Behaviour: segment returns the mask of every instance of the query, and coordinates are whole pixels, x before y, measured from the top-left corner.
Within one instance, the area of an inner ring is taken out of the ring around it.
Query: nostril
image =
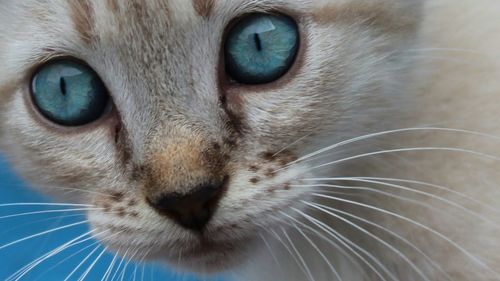
[[[221,184],[207,184],[201,185],[195,188],[187,194],[174,193],[166,194],[155,199],[148,198],[148,203],[160,213],[166,215],[174,220],[183,227],[194,230],[201,231],[211,218],[223,193],[225,186],[225,180]]]

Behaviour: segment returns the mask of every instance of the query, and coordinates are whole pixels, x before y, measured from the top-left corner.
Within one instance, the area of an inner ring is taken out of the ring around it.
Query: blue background
[[[8,218],[4,217],[15,214],[57,209],[49,206],[3,206],[1,204],[33,202],[50,202],[45,198],[27,188],[19,178],[15,176],[4,159],[0,155],[0,280],[5,280],[14,273],[26,265],[59,246],[87,232],[88,228],[84,225],[72,227],[31,239],[22,242],[2,249],[3,246],[19,239],[58,227],[85,220],[85,215],[73,212],[39,214]],[[19,280],[63,281],[81,261],[97,247],[94,241],[88,241],[58,254],[46,260],[35,267]],[[125,263],[117,271],[119,259],[114,268],[117,273],[114,280],[132,281],[136,273],[135,280],[162,281],[194,281],[198,280],[192,277],[173,273],[168,271],[162,266],[150,264],[144,265],[129,264],[122,279],[121,273]],[[85,280],[101,280],[113,258],[111,254],[106,254],[101,257]],[[104,248],[100,247],[81,267],[69,280],[78,280]],[[108,281],[113,280],[110,275]]]

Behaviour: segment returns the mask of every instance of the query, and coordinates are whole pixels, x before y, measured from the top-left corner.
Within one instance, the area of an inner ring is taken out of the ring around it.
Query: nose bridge
[[[199,186],[219,182],[224,178],[222,158],[219,146],[211,144],[209,137],[195,130],[179,129],[169,130],[168,136],[160,137],[156,137],[150,145],[148,154],[149,156],[145,163],[146,173],[144,188],[147,196],[151,198],[156,198],[168,193],[183,194],[187,194]]]

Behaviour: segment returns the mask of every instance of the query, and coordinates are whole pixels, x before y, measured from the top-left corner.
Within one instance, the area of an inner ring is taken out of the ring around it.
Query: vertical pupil
[[[256,47],[258,51],[262,51],[262,45],[261,40],[259,34],[255,33],[254,35],[254,39],[256,44]]]
[[[243,19],[230,29],[223,47],[225,58],[224,65],[227,75],[233,80],[238,83],[251,85],[264,84],[275,81],[287,73],[295,61],[299,48],[299,29],[297,23],[291,18],[285,15],[263,14],[251,14]]]
[[[66,83],[63,77],[61,77],[60,80],[60,88],[62,95],[64,95],[65,97],[66,93]]]

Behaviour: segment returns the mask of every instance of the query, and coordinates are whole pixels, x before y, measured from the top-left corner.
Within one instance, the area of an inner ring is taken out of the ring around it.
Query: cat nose
[[[148,199],[149,204],[160,213],[169,217],[185,228],[197,231],[202,231],[203,229],[210,220],[215,210],[224,190],[225,182],[214,184],[206,184],[199,186],[187,194],[173,193],[165,194],[154,200]]]

